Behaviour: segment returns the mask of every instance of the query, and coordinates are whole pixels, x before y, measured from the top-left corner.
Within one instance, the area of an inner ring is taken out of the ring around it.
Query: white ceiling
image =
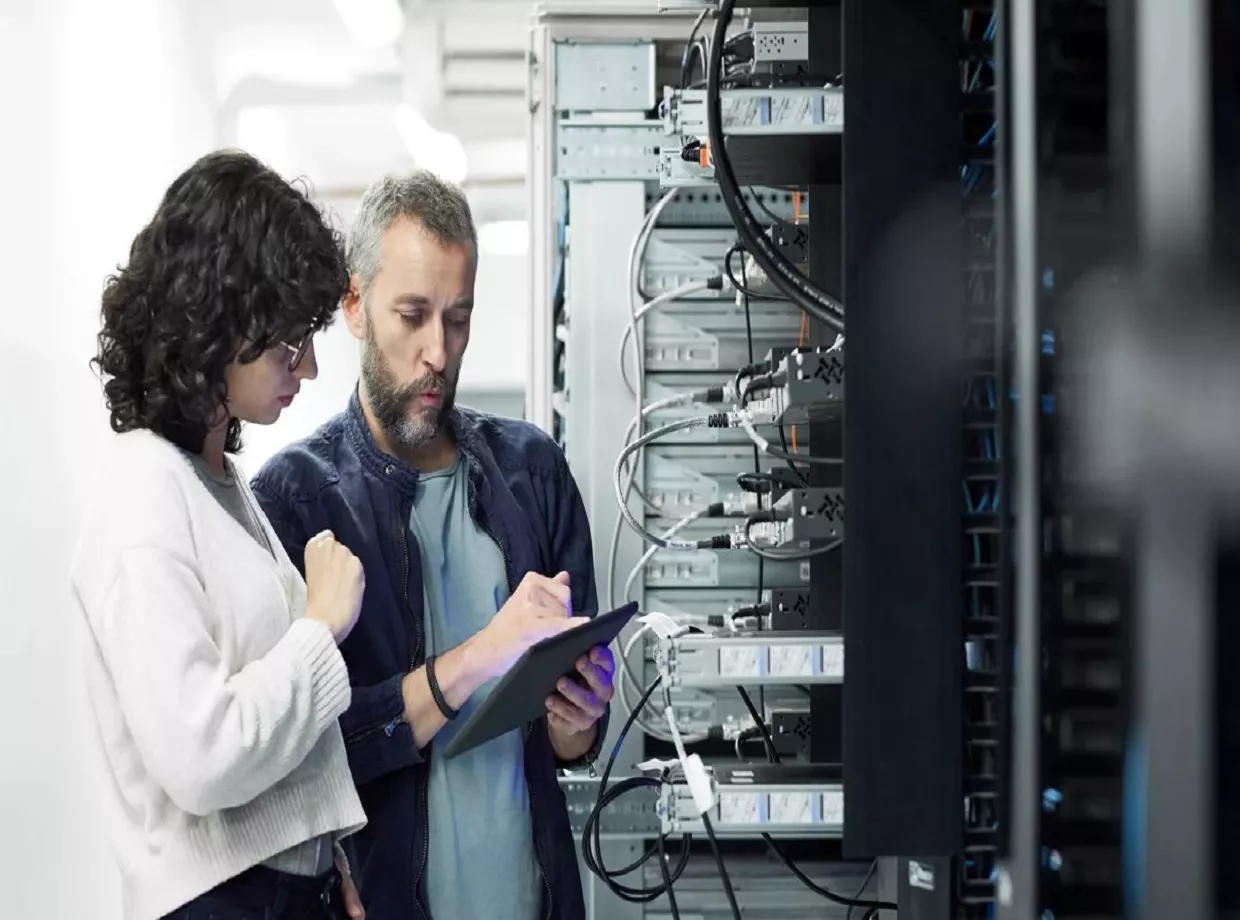
[[[241,144],[285,172],[307,176],[322,195],[337,201],[348,200],[384,171],[406,167],[414,162],[396,127],[395,110],[401,104],[413,106],[433,128],[458,136],[470,161],[465,183],[480,221],[518,218],[524,216],[525,130],[525,54],[532,0],[405,0],[406,22],[403,38],[393,47],[371,51],[356,44],[331,0],[214,0],[200,8],[211,45],[221,144]]]

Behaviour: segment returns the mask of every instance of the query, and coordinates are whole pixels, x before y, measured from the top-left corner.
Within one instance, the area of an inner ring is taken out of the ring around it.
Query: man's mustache
[[[432,374],[422,380],[416,381],[403,388],[402,395],[407,398],[430,392],[446,393],[448,389],[448,382],[446,377],[436,374]]]

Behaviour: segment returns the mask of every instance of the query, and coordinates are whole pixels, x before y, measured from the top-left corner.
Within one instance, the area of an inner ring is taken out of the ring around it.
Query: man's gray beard
[[[361,375],[372,413],[393,446],[415,450],[431,442],[441,432],[443,423],[454,403],[453,389],[444,379],[441,393],[442,401],[438,410],[410,410],[422,389],[419,383],[399,386],[385,363],[373,334],[373,330],[368,317],[364,321],[365,337],[361,363]]]

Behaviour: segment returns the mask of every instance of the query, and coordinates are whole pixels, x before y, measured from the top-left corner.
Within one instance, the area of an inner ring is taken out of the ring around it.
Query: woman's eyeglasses
[[[313,333],[308,333],[298,344],[282,343],[284,347],[288,349],[290,353],[288,368],[290,372],[296,371],[299,366],[305,357],[312,343]]]

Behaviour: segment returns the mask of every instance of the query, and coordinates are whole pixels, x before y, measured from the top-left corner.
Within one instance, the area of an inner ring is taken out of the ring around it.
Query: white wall
[[[120,916],[115,870],[96,820],[96,794],[84,758],[86,725],[67,639],[67,567],[93,449],[107,430],[97,382],[89,371],[102,278],[117,263],[172,177],[213,143],[212,97],[189,0],[0,0],[0,107],[6,123],[0,146],[0,267],[6,280],[5,319],[0,325],[0,392],[3,396],[4,432],[1,438],[0,586],[5,600],[5,639],[0,644],[0,881],[5,917],[38,917],[50,920],[111,920]]]

